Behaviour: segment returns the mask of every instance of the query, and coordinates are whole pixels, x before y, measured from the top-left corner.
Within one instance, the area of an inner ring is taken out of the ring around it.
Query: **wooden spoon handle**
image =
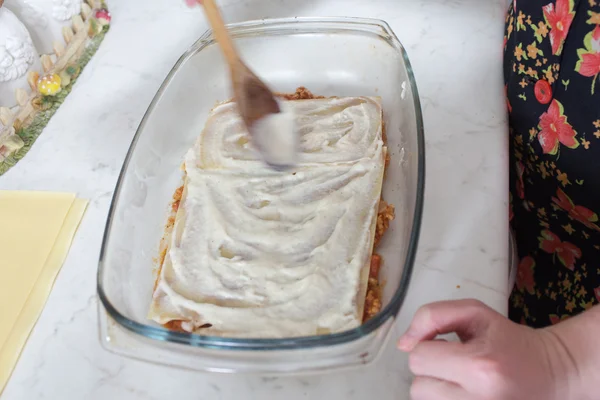
[[[214,0],[203,0],[203,8],[211,26],[215,37],[220,46],[229,65],[232,70],[239,64],[240,60],[236,49],[226,27],[219,9]]]

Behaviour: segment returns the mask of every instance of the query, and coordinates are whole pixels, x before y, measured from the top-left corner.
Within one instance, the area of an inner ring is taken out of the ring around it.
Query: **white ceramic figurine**
[[[63,34],[62,32],[64,27],[70,27],[72,23],[72,17],[80,14],[83,0],[5,0],[5,6],[15,13],[28,29],[31,34],[35,47],[43,54],[52,54],[54,42],[64,43]]]
[[[28,71],[34,71],[38,72],[42,70],[40,60],[31,38],[27,29],[13,13],[5,7],[2,7],[3,0],[0,0],[0,105],[6,107],[12,107],[17,104],[15,93],[17,89],[23,89],[29,92],[30,88],[27,79]]]

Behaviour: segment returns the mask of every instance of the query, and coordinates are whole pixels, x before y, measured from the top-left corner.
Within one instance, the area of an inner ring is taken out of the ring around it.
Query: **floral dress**
[[[506,21],[504,75],[510,126],[510,218],[517,245],[519,262],[516,285],[510,299],[510,318],[537,328],[553,324],[590,308],[600,300],[600,131],[600,0],[515,0],[510,7]]]

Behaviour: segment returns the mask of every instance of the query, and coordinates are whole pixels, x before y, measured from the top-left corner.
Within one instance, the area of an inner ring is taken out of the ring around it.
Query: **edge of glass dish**
[[[102,284],[104,269],[104,257],[122,183],[132,155],[149,116],[168,85],[179,68],[186,60],[214,42],[211,29],[204,33],[179,59],[169,73],[151,102],[140,123],[129,148],[117,182],[111,203],[100,252],[97,277],[97,293],[106,311],[116,322],[127,330],[151,339],[189,345],[196,347],[226,350],[287,350],[312,348],[344,344],[361,338],[374,332],[389,319],[397,316],[406,295],[412,274],[419,239],[422,215],[425,179],[425,161],[424,132],[421,105],[412,68],[405,49],[386,22],[382,20],[350,17],[296,17],[292,18],[266,19],[227,25],[233,38],[256,36],[273,36],[292,33],[297,29],[297,33],[329,33],[355,31],[376,34],[401,53],[405,64],[412,92],[417,126],[417,149],[418,155],[417,168],[418,178],[414,212],[407,254],[399,287],[388,304],[377,315],[358,327],[345,332],[323,335],[277,339],[247,339],[206,336],[172,331],[165,328],[142,324],[131,320],[119,312],[109,301]]]

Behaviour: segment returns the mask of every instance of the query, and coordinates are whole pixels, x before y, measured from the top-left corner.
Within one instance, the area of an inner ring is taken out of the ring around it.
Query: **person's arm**
[[[542,330],[554,335],[558,346],[562,349],[557,355],[557,362],[568,365],[573,365],[572,375],[576,377],[569,400],[590,399],[600,399],[600,306],[596,306],[575,317],[553,326]]]
[[[538,330],[515,324],[475,299],[434,303],[422,307],[416,314],[407,332],[400,339],[397,345],[400,349],[411,353],[409,359],[410,369],[416,376],[411,389],[411,399],[446,400],[473,400],[478,399],[501,400],[508,399],[579,400],[599,398],[597,388],[600,383],[600,308],[597,307],[558,325]],[[440,334],[456,333],[462,342],[449,342],[434,339]]]

